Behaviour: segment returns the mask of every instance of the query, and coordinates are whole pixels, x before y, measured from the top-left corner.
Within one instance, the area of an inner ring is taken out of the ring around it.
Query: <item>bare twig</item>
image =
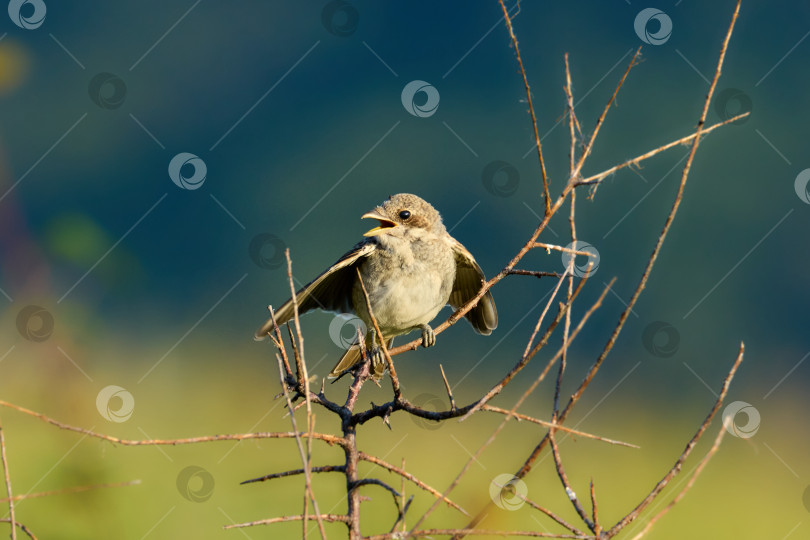
[[[565,492],[575,509],[577,513],[584,523],[593,531],[595,527],[582,506],[575,492],[571,486],[564,468],[559,452],[554,435],[555,429],[551,428],[549,432],[549,438],[552,450],[553,457],[558,475],[563,485]]]
[[[243,481],[239,484],[246,484],[266,481],[268,480],[290,476],[301,474],[305,474],[305,469],[302,468],[275,473]],[[310,473],[338,472],[345,473],[345,467],[340,465],[334,466],[319,466],[310,468]]]
[[[689,142],[698,137],[696,132],[675,141],[673,141],[641,155],[594,175],[588,177],[576,182],[576,186],[587,185],[592,185],[600,183],[604,178],[613,174],[619,170],[631,166],[638,166],[640,162],[644,161],[664,151]],[[751,112],[744,112],[729,119],[715,124],[707,128],[703,129],[701,134],[705,135],[724,125],[732,123],[740,119],[748,116]]]
[[[5,442],[2,424],[0,424],[0,462],[2,462],[4,481],[8,499],[9,513],[9,518],[11,526],[11,540],[17,540],[16,527],[14,498],[11,485],[9,468],[7,459]]]
[[[437,500],[442,501],[464,514],[469,515],[464,509],[448,498],[444,496],[437,490],[433,488],[406,471],[390,464],[375,456],[360,451],[358,454],[359,459],[369,462],[384,468],[389,471],[399,475],[403,478],[410,481],[422,489],[432,494]]]
[[[540,278],[545,277],[556,277],[560,278],[561,274],[554,272],[536,271],[532,271],[520,269],[514,269],[507,272],[508,275],[523,275],[532,276]]]
[[[296,437],[296,433],[290,432],[264,432],[237,434],[228,434],[177,439],[154,439],[140,440],[124,439],[94,432],[90,430],[69,425],[52,419],[46,416],[8,402],[0,400],[0,406],[4,406],[34,417],[65,430],[72,431],[103,440],[126,446],[139,446],[166,445],[171,446],[219,441],[238,441],[252,439],[292,439]],[[345,446],[346,441],[339,437],[321,433],[301,433],[297,435],[324,441],[331,445]]]
[[[649,532],[658,520],[662,517],[678,503],[692,487],[700,474],[713,456],[719,449],[721,443],[727,431],[726,426],[722,426],[718,431],[718,433],[712,446],[694,470],[692,475],[685,486],[667,506],[650,519],[642,531],[632,538],[632,540],[639,540]]]
[[[569,120],[569,135],[570,139],[569,160],[569,176],[574,174],[576,155],[575,157],[576,139],[575,125],[579,128],[579,123],[576,117],[574,106],[572,91],[572,85],[567,51],[564,55],[566,78],[566,82],[564,89],[566,95]]]
[[[270,313],[270,318],[272,322],[275,335],[274,336],[268,332],[268,336],[272,339],[274,344],[280,352],[282,359],[286,376],[286,381],[288,384],[292,383],[294,379],[286,350],[283,344],[283,340],[281,334],[280,329],[276,321],[274,311],[272,306],[267,306]]]
[[[445,373],[441,364],[439,366],[443,382],[444,382],[445,388],[448,395],[450,406],[450,411],[456,411],[456,406],[455,401],[452,392],[452,390],[447,380]]]
[[[308,508],[307,497],[312,501],[316,516],[320,516],[320,512],[317,508],[317,503],[312,488],[311,464],[309,457],[305,451],[301,436],[299,434],[295,415],[292,409],[292,404],[286,382],[281,356],[277,354],[276,357],[278,361],[279,372],[282,389],[288,406],[291,410],[290,415],[290,419],[293,431],[296,435],[295,439],[301,460],[304,466],[303,471],[305,477],[304,516],[303,538],[307,538],[307,531],[306,522],[308,513],[307,506]],[[322,521],[318,519],[319,528],[323,539],[327,538],[324,530]],[[307,400],[309,393],[307,391]],[[307,440],[311,440],[310,436]]]
[[[598,515],[598,507],[596,499],[595,491],[595,487],[593,479],[591,479],[590,484],[590,495],[592,510],[592,519],[594,526],[593,532],[597,536],[601,535],[602,531],[602,528],[599,522]]]
[[[608,443],[609,444],[638,449],[640,447],[630,443],[603,437],[560,425],[556,425],[551,422],[542,420],[523,414],[490,405],[484,405],[481,410],[494,412],[514,417],[519,421],[526,421],[547,427],[554,427],[558,431],[563,431],[572,435],[579,436]]]
[[[532,95],[531,91],[521,57],[517,39],[514,33],[510,16],[507,9],[504,4],[503,0],[498,0],[504,14],[504,18],[510,35],[513,46],[523,79],[526,93],[528,106],[534,132],[536,146],[540,165],[543,184],[543,192],[546,217],[551,213],[549,186],[545,164],[542,151],[542,147],[539,135],[535,113],[532,101]]]
[[[241,528],[294,521],[305,521],[305,515],[297,515],[295,516],[286,516],[255,521],[251,522],[228,525],[223,527],[223,529],[230,529]],[[315,516],[306,516],[306,519],[312,521],[319,520],[323,522],[341,522],[346,523],[348,518],[344,515],[326,514]]]
[[[579,536],[586,537],[586,533],[585,533],[569,523],[551,511],[545,508],[519,493],[516,492],[515,495],[522,499],[527,504],[533,508],[545,514],[552,519],[565,528],[569,530],[574,534]]]
[[[661,480],[657,483],[649,494],[629,513],[616,523],[607,533],[612,537],[637,518],[644,510],[661,492],[680,471],[684,463],[706,430],[723,403],[731,382],[737,370],[743,359],[745,346],[741,343],[737,357],[730,370],[724,380],[719,394],[711,410],[683,451],[673,466]],[[710,459],[716,449],[712,449],[708,455]],[[718,438],[714,444],[718,445],[722,438]]]
[[[142,482],[139,480],[133,480],[133,481],[114,483],[99,484],[54,490],[42,492],[14,495],[11,499],[16,502],[22,500],[37,498],[56,495],[71,494],[98,489],[107,488],[122,487],[127,486],[138,485]],[[0,503],[4,503],[8,501],[8,497],[0,499]]]
[[[607,114],[614,102],[630,71],[636,64],[641,52],[640,46],[632,58],[620,80],[597,121],[596,125],[592,134],[573,170],[569,179],[569,183],[573,184],[579,175],[583,165],[590,154],[597,136]]]
[[[37,538],[24,524],[17,522],[13,522],[16,526],[20,528],[31,540],[37,540]],[[0,522],[8,523],[12,523],[12,520],[9,518],[0,518]]]

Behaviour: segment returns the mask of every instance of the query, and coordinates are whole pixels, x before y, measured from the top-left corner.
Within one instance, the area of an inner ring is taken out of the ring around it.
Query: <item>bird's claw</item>
[[[435,345],[436,340],[435,335],[433,329],[428,325],[426,324],[421,326],[422,332],[422,346],[426,348]]]
[[[374,346],[370,352],[371,370],[370,370],[372,378],[379,385],[378,381],[383,377],[387,368],[386,362],[382,347],[378,346]]]

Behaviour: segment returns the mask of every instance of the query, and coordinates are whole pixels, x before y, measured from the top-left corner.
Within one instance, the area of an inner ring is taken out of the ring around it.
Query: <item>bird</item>
[[[315,309],[358,316],[367,330],[364,339],[371,361],[371,376],[377,382],[383,377],[387,369],[381,346],[383,339],[389,349],[393,344],[393,338],[418,329],[421,333],[423,347],[434,346],[436,338],[430,323],[446,304],[457,310],[474,298],[480,291],[486,278],[472,254],[457,240],[448,233],[437,210],[429,203],[416,195],[401,193],[392,196],[360,218],[377,220],[379,225],[364,233],[364,238],[326,270],[296,293],[299,315]],[[492,293],[488,290],[465,315],[477,334],[490,335],[499,322]],[[360,343],[355,340],[329,374],[330,378],[338,377],[362,362]],[[276,324],[281,325],[294,318],[294,306],[291,298],[274,312]],[[260,342],[274,329],[272,317],[256,331],[254,338]],[[368,311],[369,304],[382,334],[378,336]],[[363,290],[364,285],[368,295],[368,305]]]

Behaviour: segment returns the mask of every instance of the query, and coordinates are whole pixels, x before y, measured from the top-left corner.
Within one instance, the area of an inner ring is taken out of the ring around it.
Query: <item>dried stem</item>
[[[682,466],[706,430],[723,403],[731,382],[744,357],[744,344],[741,343],[737,357],[730,370],[724,380],[719,394],[711,410],[670,470],[655,486],[652,490],[635,508],[612,527],[608,532],[608,536],[614,536],[638,517],[681,470]],[[715,453],[710,451],[709,457]]]
[[[511,38],[512,43],[524,82],[528,105],[532,123],[541,171],[543,186],[543,193],[546,217],[551,213],[549,186],[539,133],[534,109],[532,101],[532,95],[531,91],[521,57],[517,39],[514,33],[510,16],[507,9],[504,4],[503,0],[498,0],[504,15],[505,22]]]
[[[77,486],[72,488],[68,488],[43,492],[14,495],[11,499],[16,502],[22,500],[58,495],[70,494],[99,489],[129,486],[142,484],[140,480],[132,480],[134,481],[100,484],[84,486]],[[4,503],[8,501],[9,497],[0,499],[0,503]]]
[[[232,529],[249,527],[261,525],[267,525],[277,523],[289,522],[293,521],[318,520],[324,522],[346,522],[348,518],[344,515],[326,514],[314,516],[295,515],[297,516],[286,516],[259,520],[251,522],[228,525],[223,527],[223,529]]]
[[[372,463],[401,476],[401,477],[410,481],[422,489],[430,493],[439,501],[445,502],[448,505],[466,515],[469,515],[463,508],[448,498],[444,496],[434,488],[433,488],[406,471],[386,462],[379,458],[361,451],[358,454],[359,459]]]
[[[305,469],[295,469],[271,474],[243,481],[241,484],[246,484],[266,481],[268,480],[307,473]],[[311,467],[309,472],[312,473],[337,472],[345,473],[345,466],[330,466]]]
[[[598,508],[595,493],[595,486],[592,478],[590,484],[590,494],[592,510],[592,521],[594,525],[593,533],[597,536],[601,535],[602,531],[602,528],[599,522],[598,515]]]
[[[13,523],[18,527],[32,540],[37,540],[37,537],[23,524],[18,522],[14,522],[9,518],[0,518],[0,522],[9,523]]]
[[[684,487],[668,505],[650,519],[642,531],[632,538],[632,540],[639,540],[649,532],[658,520],[671,510],[685,495],[691,488],[709,461],[719,449],[721,443],[727,431],[726,426],[722,426],[718,431],[718,433],[712,446],[697,466]]]
[[[549,430],[549,438],[552,450],[552,454],[558,475],[568,497],[582,521],[593,531],[595,527],[593,523],[587,515],[569,481],[560,456],[559,449],[554,436],[555,430],[553,427]]]
[[[445,373],[441,364],[439,364],[440,371],[445,387],[446,391],[448,395],[450,406],[450,411],[456,411],[456,406],[455,401],[452,392],[452,390],[449,384]]]
[[[513,417],[519,421],[526,421],[547,427],[554,427],[558,431],[562,431],[573,435],[600,441],[610,444],[615,445],[638,449],[639,446],[626,442],[603,437],[564,426],[555,424],[551,422],[542,420],[523,414],[490,405],[484,405],[481,410],[493,412]]]
[[[11,539],[16,540],[17,537],[15,524],[17,523],[15,519],[15,509],[14,498],[11,485],[10,474],[7,458],[5,442],[2,424],[0,424],[0,461],[2,464],[4,478],[4,482],[6,490],[9,509],[9,521],[11,525]]]
[[[322,440],[331,445],[345,446],[346,440],[333,435],[318,433],[268,432],[262,432],[238,434],[227,434],[176,439],[153,439],[139,440],[125,439],[98,433],[93,431],[59,422],[41,414],[5,401],[0,400],[0,406],[7,407],[39,419],[64,430],[72,431],[96,438],[125,446],[151,446],[155,445],[166,446],[171,446],[219,441],[237,441],[253,439],[293,439],[297,436],[308,437],[318,440]]]
[[[619,170],[631,166],[638,166],[640,162],[644,161],[664,151],[689,142],[695,139],[698,135],[696,132],[675,141],[673,141],[641,155],[594,175],[588,177],[576,182],[576,186],[599,184],[604,178],[613,174]],[[703,129],[701,134],[705,135],[720,127],[734,122],[740,119],[748,116],[751,112],[746,112],[735,116],[727,120],[714,124],[707,128]]]

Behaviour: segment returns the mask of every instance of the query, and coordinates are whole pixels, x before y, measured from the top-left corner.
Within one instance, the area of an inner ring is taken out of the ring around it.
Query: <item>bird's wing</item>
[[[311,282],[299,290],[296,294],[299,315],[314,309],[319,309],[341,313],[352,313],[352,287],[357,276],[356,267],[361,261],[376,249],[378,243],[373,239],[368,239],[357,244],[334,264]],[[294,306],[291,298],[275,311],[275,317],[277,325],[281,325],[294,318]],[[254,335],[255,340],[263,340],[273,329],[273,322],[269,319]]]
[[[455,309],[460,308],[473,298],[480,290],[485,279],[483,272],[470,252],[458,241],[453,240],[452,248],[454,253],[456,265],[456,275],[449,301],[450,305]],[[498,319],[496,308],[492,294],[488,291],[465,316],[477,332],[484,335],[488,335],[497,327]]]

